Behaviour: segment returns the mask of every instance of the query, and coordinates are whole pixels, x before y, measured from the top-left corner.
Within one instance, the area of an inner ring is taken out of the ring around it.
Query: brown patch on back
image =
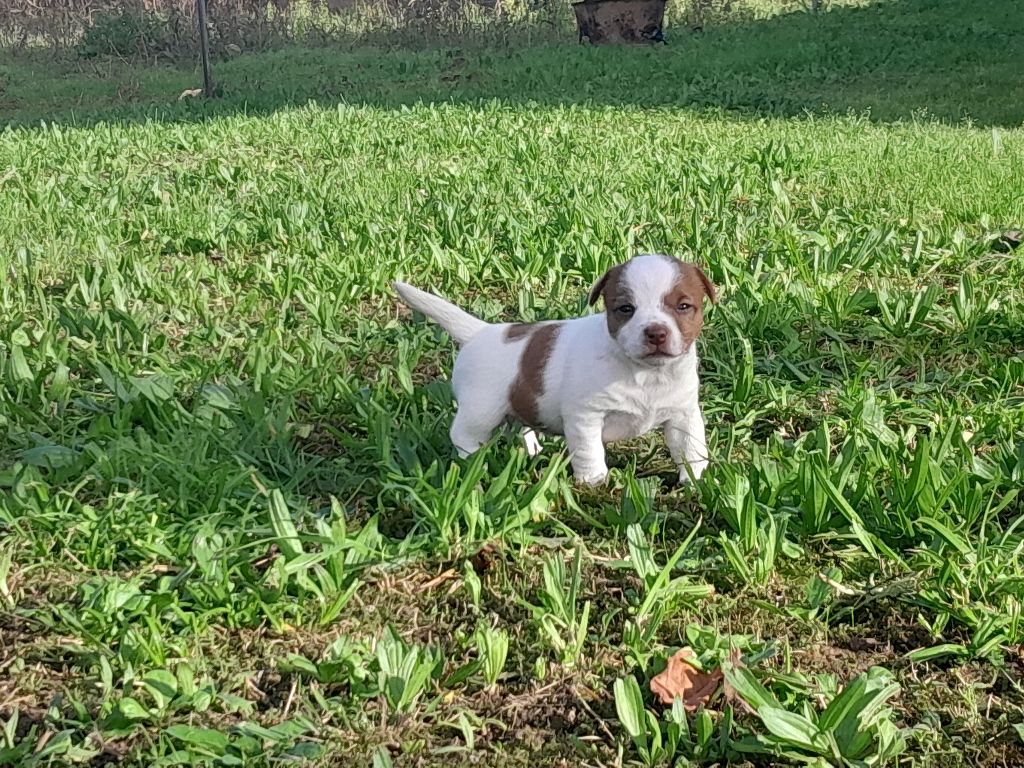
[[[513,332],[517,334],[517,338],[529,337],[520,359],[518,375],[510,387],[509,401],[512,414],[526,425],[534,427],[541,427],[539,413],[539,399],[544,390],[544,373],[556,339],[561,327],[559,323],[550,322],[527,325],[511,326],[506,332],[506,339],[511,341]]]
[[[705,296],[709,297],[714,304],[718,301],[714,286],[704,273],[694,264],[675,260],[677,268],[677,280],[663,299],[666,310],[674,320],[681,333],[686,348],[690,347],[698,336],[703,326],[703,301]],[[683,304],[689,305],[687,309],[680,311],[679,307]]]
[[[635,300],[625,285],[624,274],[627,263],[610,268],[592,288],[588,298],[589,305],[594,305],[597,301],[599,296],[604,299],[608,329],[611,336],[616,337],[620,329],[632,318],[632,314],[617,313],[616,308],[624,304],[633,304]]]
[[[522,340],[532,334],[537,327],[536,323],[518,323],[509,325],[505,330],[504,339],[507,342],[514,342]]]

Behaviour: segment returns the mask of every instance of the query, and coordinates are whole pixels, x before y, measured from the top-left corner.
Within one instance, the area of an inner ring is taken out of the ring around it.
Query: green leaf
[[[172,379],[164,374],[145,377],[129,377],[128,381],[137,392],[154,404],[162,404],[174,398],[174,383]]]
[[[129,697],[124,697],[118,704],[118,710],[123,717],[129,720],[147,720],[151,718],[151,713],[141,704],[133,698]]]
[[[209,750],[215,755],[223,754],[228,747],[230,742],[224,734],[216,730],[179,724],[169,726],[164,730],[167,734],[180,741],[197,746],[203,747]]]
[[[924,517],[917,520],[917,525],[923,528],[930,529],[944,542],[955,549],[962,555],[967,556],[972,552],[972,549],[964,538],[953,531],[937,519],[929,517]]]
[[[628,677],[617,679],[613,685],[613,690],[617,716],[622,725],[633,740],[646,740],[646,713],[641,692],[638,683],[632,675]]]
[[[275,488],[270,492],[269,508],[271,523],[276,539],[277,544],[287,562],[294,560],[304,554],[297,530],[292,521],[291,513],[280,490]]]
[[[175,674],[178,690],[184,697],[193,697],[197,691],[195,680],[195,676],[192,667],[187,664],[182,663],[177,666],[175,670]]]
[[[872,740],[871,731],[877,727],[876,718],[882,711],[887,700],[899,692],[900,686],[885,669],[874,667],[850,683],[836,698],[838,712],[828,720],[835,725],[832,730],[836,742],[844,756],[850,759],[860,759],[869,747]]]
[[[763,708],[781,708],[781,704],[760,682],[748,668],[736,666],[726,659],[722,664],[722,669],[726,680],[743,700],[754,710],[759,711]]]
[[[900,443],[900,438],[886,423],[884,411],[878,403],[874,389],[868,388],[864,392],[859,411],[860,420],[865,432],[885,446],[892,447]]]
[[[158,708],[162,710],[167,706],[177,693],[177,680],[173,674],[166,670],[152,670],[143,677],[143,684],[154,700]]]
[[[34,377],[31,368],[28,364],[22,346],[13,346],[9,362],[9,370],[10,378],[13,383],[30,383],[34,381]]]
[[[79,453],[73,449],[58,445],[45,445],[23,451],[20,455],[20,460],[27,465],[55,469],[73,465],[79,458]]]
[[[1024,742],[1024,723],[1017,723],[1012,725],[1019,738]]]
[[[653,558],[650,545],[642,527],[636,523],[627,525],[626,532],[627,542],[630,554],[630,561],[637,573],[647,586],[651,586],[650,582],[656,577],[658,570]]]
[[[964,658],[968,657],[970,653],[969,649],[962,644],[946,643],[919,649],[907,653],[903,656],[908,660],[916,662],[923,662],[947,656],[954,656]]]
[[[332,544],[317,552],[307,553],[303,553],[291,558],[287,559],[283,571],[286,575],[293,575],[308,570],[314,565],[330,558],[346,549],[343,545]],[[298,540],[298,535],[295,531],[293,539]],[[302,551],[300,543],[298,551]],[[277,533],[276,527],[274,532]]]
[[[850,717],[854,717],[860,710],[867,685],[867,680],[862,674],[850,682],[829,704],[819,717],[818,728],[823,732],[832,730],[838,726],[840,722]]]
[[[643,602],[637,612],[637,618],[641,619],[649,615],[657,603],[664,600],[666,596],[665,590],[676,564],[689,547],[702,525],[702,518],[698,518],[696,523],[665,564],[657,574],[656,578],[648,585],[648,592]],[[705,585],[688,587],[687,591],[692,590],[693,596],[698,597],[710,594],[711,588]],[[677,595],[684,591],[681,583],[676,590]]]
[[[770,706],[758,708],[758,714],[767,729],[774,735],[785,742],[817,754],[827,754],[827,748],[817,727],[812,723],[802,716],[783,709]]]

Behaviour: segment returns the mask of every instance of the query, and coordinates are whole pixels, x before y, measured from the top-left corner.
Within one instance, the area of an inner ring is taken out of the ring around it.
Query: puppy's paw
[[[708,464],[708,461],[699,461],[687,466],[680,467],[679,480],[679,485],[684,485],[688,483],[692,480],[696,481],[701,477]]]
[[[592,487],[603,485],[607,481],[608,475],[608,471],[606,468],[601,470],[594,470],[582,473],[576,475],[576,479],[577,483],[587,486]]]
[[[523,431],[522,436],[527,454],[531,459],[542,453],[543,448],[536,433],[531,428]]]

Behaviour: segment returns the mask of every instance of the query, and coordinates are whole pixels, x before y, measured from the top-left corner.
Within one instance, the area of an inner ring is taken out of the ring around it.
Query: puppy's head
[[[717,300],[714,286],[704,273],[696,266],[665,255],[639,255],[625,263],[611,268],[595,283],[589,295],[589,304],[594,305],[600,297],[604,299],[608,329],[611,336],[630,359],[653,366],[663,365],[690,352],[703,324],[703,301],[706,295],[714,304]]]

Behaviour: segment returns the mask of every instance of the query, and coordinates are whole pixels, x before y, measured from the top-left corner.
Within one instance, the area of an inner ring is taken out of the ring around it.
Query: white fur
[[[695,344],[684,350],[681,334],[662,303],[676,276],[672,263],[662,256],[646,255],[631,259],[622,277],[634,296],[635,313],[614,338],[610,335],[604,313],[562,321],[544,371],[543,392],[537,401],[540,420],[547,433],[564,435],[576,479],[590,485],[602,483],[607,477],[604,443],[636,437],[661,426],[682,483],[701,476],[708,463],[704,422],[699,403],[698,361]],[[449,434],[461,457],[475,452],[509,416],[509,392],[519,373],[519,362],[528,340],[506,341],[507,324],[489,324],[468,315],[444,300],[397,282],[395,288],[413,307],[438,321],[462,346],[453,369],[452,386],[458,409]],[[655,322],[669,330],[669,338],[661,348],[668,355],[651,357],[643,329]],[[532,456],[541,449],[532,429],[523,431],[528,451]]]
[[[432,318],[443,326],[456,343],[463,345],[489,324],[450,303],[434,295],[397,280],[393,285],[407,305]]]
[[[649,348],[644,338],[644,329],[656,324],[669,331],[669,339],[664,348],[669,355],[677,356],[683,353],[683,340],[675,321],[664,305],[662,298],[676,278],[676,266],[667,259],[657,255],[635,257],[630,263],[624,274],[624,281],[632,293],[636,310],[633,317],[621,331],[618,340],[625,353],[634,360],[642,361],[648,356]],[[659,365],[671,359],[658,357],[645,359],[648,364]]]

